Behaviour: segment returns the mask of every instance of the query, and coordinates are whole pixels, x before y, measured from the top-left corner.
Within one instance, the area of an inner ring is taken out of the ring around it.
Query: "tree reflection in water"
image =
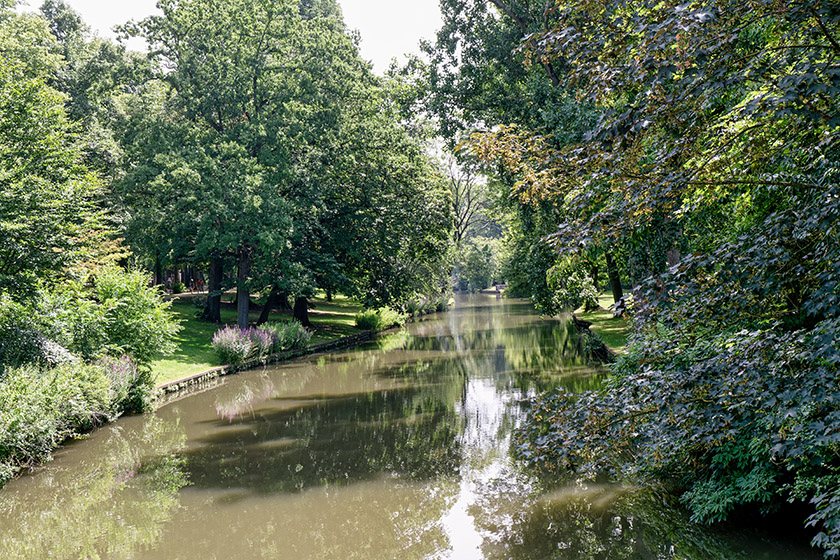
[[[133,551],[156,546],[161,540],[164,529],[179,506],[178,491],[188,484],[184,468],[185,460],[178,454],[184,449],[185,437],[179,423],[163,421],[155,416],[127,419],[142,425],[130,431],[127,438],[120,427],[107,427],[96,433],[94,441],[83,442],[92,446],[79,460],[57,468],[51,465],[32,475],[13,482],[0,495],[0,558],[22,560],[98,558],[126,558]],[[72,446],[63,453],[74,451]]]
[[[623,560],[737,558],[816,558],[813,554],[774,549],[771,556],[758,544],[693,526],[680,511],[651,496],[619,487],[551,486],[524,473],[510,455],[511,435],[527,413],[530,397],[560,385],[574,391],[598,385],[601,370],[590,368],[579,354],[576,335],[565,321],[539,319],[525,303],[472,298],[449,313],[431,317],[355,351],[321,357],[225,379],[213,389],[167,405],[150,418],[128,418],[73,445],[39,473],[13,482],[0,496],[0,558],[92,558],[169,560],[278,558],[364,560],[402,559]]]

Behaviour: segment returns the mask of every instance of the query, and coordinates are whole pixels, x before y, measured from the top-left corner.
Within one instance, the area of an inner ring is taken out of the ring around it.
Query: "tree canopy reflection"
[[[129,437],[119,428],[105,428],[81,460],[66,467],[50,466],[35,475],[11,483],[0,495],[0,558],[23,560],[98,558],[131,558],[136,550],[157,546],[179,503],[178,491],[189,483],[180,453],[185,443],[183,431],[177,422],[166,422],[155,416],[131,419],[143,423],[139,428],[131,431]]]

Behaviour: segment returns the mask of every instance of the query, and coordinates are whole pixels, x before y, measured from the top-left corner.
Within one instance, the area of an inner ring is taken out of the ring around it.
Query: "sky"
[[[381,74],[387,69],[393,56],[403,61],[403,53],[420,51],[418,45],[421,38],[432,39],[441,22],[438,0],[339,0],[348,28],[359,30],[361,37],[360,49],[362,57],[373,62],[375,71]],[[65,0],[80,13],[87,24],[102,37],[114,37],[113,27],[132,19],[139,19],[156,12],[156,0],[133,0],[129,1],[99,0]],[[36,10],[41,4],[41,0],[29,0],[29,10]],[[142,49],[144,43],[128,43],[131,48]]]

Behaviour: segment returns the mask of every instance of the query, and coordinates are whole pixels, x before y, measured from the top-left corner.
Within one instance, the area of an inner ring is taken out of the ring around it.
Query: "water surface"
[[[209,390],[167,404],[152,415],[124,419],[60,450],[54,462],[9,484],[0,494],[0,558],[205,559],[553,559],[811,559],[820,557],[801,544],[773,540],[755,531],[712,530],[689,523],[681,510],[626,486],[568,483],[546,488],[521,471],[510,455],[511,433],[524,420],[530,396],[558,385],[579,391],[597,386],[601,372],[580,357],[576,338],[567,321],[540,319],[525,303],[478,296],[459,300],[453,312],[436,315],[355,350],[226,378]]]

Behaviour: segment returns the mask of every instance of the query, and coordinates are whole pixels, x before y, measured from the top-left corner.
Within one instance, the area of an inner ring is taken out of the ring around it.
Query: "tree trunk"
[[[293,315],[304,327],[311,327],[312,325],[308,317],[308,303],[307,298],[298,296],[295,300]]]
[[[239,252],[239,256],[237,286],[237,321],[239,328],[244,329],[248,327],[249,318],[248,318],[250,303],[250,293],[248,285],[248,280],[250,275],[252,260],[252,251],[250,247],[242,247]]]
[[[272,309],[278,306],[280,299],[280,291],[273,287],[265,303],[257,323],[258,326],[267,322],[269,318]]]
[[[591,265],[590,273],[595,289],[600,293],[601,290],[599,282],[599,268],[597,263]]]
[[[210,260],[210,267],[208,273],[208,288],[207,305],[204,311],[203,319],[215,323],[221,323],[220,313],[221,307],[221,286],[223,275],[223,259],[220,257],[212,257]]]
[[[681,259],[681,254],[679,248],[675,246],[673,248],[666,252],[666,263],[669,268],[673,267],[679,263]]]
[[[610,284],[615,304],[623,298],[623,291],[619,271],[617,266],[609,250],[605,250],[605,256]]]
[[[163,279],[163,275],[162,264],[159,255],[156,255],[154,266],[154,284],[157,286],[163,284],[164,280]]]
[[[279,293],[279,299],[278,304],[279,308],[285,310],[292,311],[292,306],[289,301],[287,293]]]
[[[333,294],[332,290],[328,288],[327,290],[326,288],[326,299],[328,302],[332,302],[333,300]]]

